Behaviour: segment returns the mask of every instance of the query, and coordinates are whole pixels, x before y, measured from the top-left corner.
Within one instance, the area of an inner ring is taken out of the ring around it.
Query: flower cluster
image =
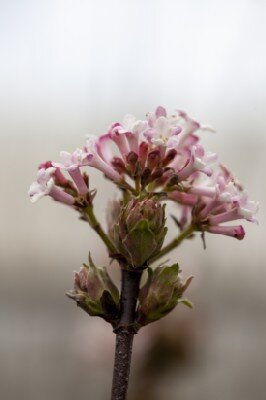
[[[166,110],[160,106],[152,113],[148,113],[145,120],[139,120],[128,114],[121,123],[113,123],[106,133],[98,137],[90,135],[82,148],[78,148],[72,154],[65,151],[60,152],[60,162],[47,161],[39,166],[36,181],[30,186],[29,193],[32,203],[47,195],[57,201],[63,203],[79,212],[81,219],[87,221],[106,245],[111,259],[116,259],[122,270],[122,286],[120,296],[106,269],[96,267],[89,256],[89,265],[84,264],[80,271],[75,273],[74,289],[66,294],[90,315],[98,316],[110,323],[116,331],[125,327],[125,323],[135,332],[141,327],[164,317],[180,303],[192,306],[183,296],[193,277],[183,281],[177,263],[170,266],[159,266],[152,270],[149,266],[179,245],[184,239],[192,237],[195,232],[201,232],[204,243],[204,232],[220,234],[242,239],[245,234],[243,226],[230,222],[242,219],[253,222],[257,222],[254,216],[258,209],[258,203],[248,199],[247,193],[226,167],[219,162],[215,153],[206,152],[200,142],[199,133],[205,131],[212,132],[212,128],[200,124],[180,110],[171,115],[167,115]],[[94,201],[96,190],[90,190],[88,170],[89,166],[98,169],[120,189],[121,197],[109,203],[107,219],[109,229],[106,233],[94,214]],[[163,246],[167,230],[165,213],[166,201],[172,201],[180,209],[173,217],[181,231],[168,245]],[[139,284],[143,270],[148,268],[148,280],[139,291]]]
[[[242,225],[223,225],[228,222],[243,219],[254,222],[254,215],[259,207],[257,203],[249,200],[246,192],[223,165],[219,164],[215,153],[206,152],[200,142],[199,132],[204,131],[212,132],[212,128],[200,124],[181,111],[168,115],[163,107],[159,106],[153,113],[148,113],[145,120],[138,120],[131,115],[126,115],[122,123],[117,122],[112,124],[105,134],[98,137],[90,134],[82,149],[75,150],[72,154],[65,151],[60,152],[60,162],[47,162],[40,165],[36,181],[30,187],[29,194],[33,202],[46,195],[50,196],[55,200],[66,204],[76,209],[83,214],[87,206],[91,205],[96,191],[89,191],[89,179],[83,167],[93,167],[101,171],[107,179],[111,180],[123,191],[124,202],[134,199],[152,199],[158,201],[170,200],[176,203],[181,211],[178,221],[181,230],[193,226],[193,230],[227,235],[242,239],[245,233]]]

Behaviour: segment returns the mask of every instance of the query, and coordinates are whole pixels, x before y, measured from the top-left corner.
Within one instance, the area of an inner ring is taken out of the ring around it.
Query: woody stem
[[[136,308],[142,271],[122,269],[122,281],[120,301],[120,317],[118,325],[114,331],[116,335],[116,344],[113,377],[111,400],[126,400],[128,385],[131,361],[132,348],[134,335],[137,332],[134,326],[136,315]]]

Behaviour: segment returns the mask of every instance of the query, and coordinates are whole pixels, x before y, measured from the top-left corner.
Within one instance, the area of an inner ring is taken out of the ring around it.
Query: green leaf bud
[[[138,268],[145,267],[149,259],[161,249],[167,230],[165,226],[165,206],[159,202],[151,199],[139,200],[130,200],[126,205],[121,208],[117,223],[114,226],[111,234],[116,247],[125,258],[130,266],[133,268]]]
[[[83,266],[79,272],[75,272],[74,285],[74,289],[66,293],[68,297],[76,301],[78,306],[85,310],[90,316],[99,316],[103,318],[107,321],[113,323],[118,316],[119,310],[119,293],[117,288],[112,281],[107,271],[106,267],[96,267],[89,254],[89,265],[83,264]]]
[[[139,296],[138,319],[139,325],[144,326],[165,316],[176,307],[177,304],[181,302],[190,307],[192,307],[192,303],[185,299],[183,299],[183,294],[191,282],[193,277],[189,277],[185,282],[179,275],[179,268],[177,263],[171,266],[157,267],[154,271],[149,267],[148,274],[148,278],[146,284],[141,288]]]

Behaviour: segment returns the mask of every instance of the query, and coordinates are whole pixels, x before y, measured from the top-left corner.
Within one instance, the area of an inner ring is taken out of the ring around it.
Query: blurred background
[[[265,129],[266,85],[265,23],[266,3],[262,0],[221,1],[201,0],[146,0],[97,0],[0,0],[0,7],[0,167],[1,188],[0,251],[0,391],[2,400],[109,399],[112,374],[114,337],[109,326],[97,318],[90,318],[63,295],[72,285],[73,271],[78,269],[86,259],[90,248],[96,264],[101,265],[108,263],[103,246],[86,224],[78,220],[77,215],[47,198],[34,205],[29,202],[27,190],[35,176],[37,165],[47,159],[58,160],[59,150],[73,150],[83,144],[85,135],[89,133],[101,134],[112,123],[130,112],[140,118],[160,104],[170,110],[183,109],[203,123],[209,123],[217,129],[215,134],[203,133],[202,138],[207,148],[218,153],[223,161],[245,185],[252,199],[260,201],[259,226],[246,223],[247,236],[243,242],[220,236],[207,236],[207,251],[203,250],[200,238],[185,243],[181,249],[171,254],[171,259],[179,262],[185,276],[193,274],[195,278],[187,294],[196,306],[192,311],[181,306],[165,319],[136,335],[129,399],[151,400],[168,399],[260,400],[265,398],[266,344],[265,239],[265,165],[266,143]],[[96,212],[104,225],[107,198],[114,196],[113,187],[92,170],[92,187],[97,186]],[[118,267],[113,265],[110,272],[118,279]],[[175,233],[172,222],[169,238]]]

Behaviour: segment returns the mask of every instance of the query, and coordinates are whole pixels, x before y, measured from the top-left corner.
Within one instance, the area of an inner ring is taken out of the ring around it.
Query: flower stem
[[[101,238],[102,240],[105,244],[109,252],[110,257],[111,256],[117,254],[117,251],[115,247],[109,238],[103,230],[93,211],[93,207],[90,205],[84,209],[84,215],[91,227]]]
[[[158,253],[153,257],[149,260],[149,264],[151,264],[156,261],[163,256],[164,256],[174,249],[175,248],[179,246],[183,240],[190,236],[194,231],[195,229],[194,225],[190,225],[190,226],[180,233],[180,235],[174,239],[167,245]]]
[[[128,383],[130,370],[131,359],[133,340],[136,329],[134,325],[136,316],[136,308],[142,271],[122,269],[122,283],[120,301],[120,319],[118,325],[114,331],[116,334],[116,343],[112,390],[111,400],[126,400],[127,396]]]

